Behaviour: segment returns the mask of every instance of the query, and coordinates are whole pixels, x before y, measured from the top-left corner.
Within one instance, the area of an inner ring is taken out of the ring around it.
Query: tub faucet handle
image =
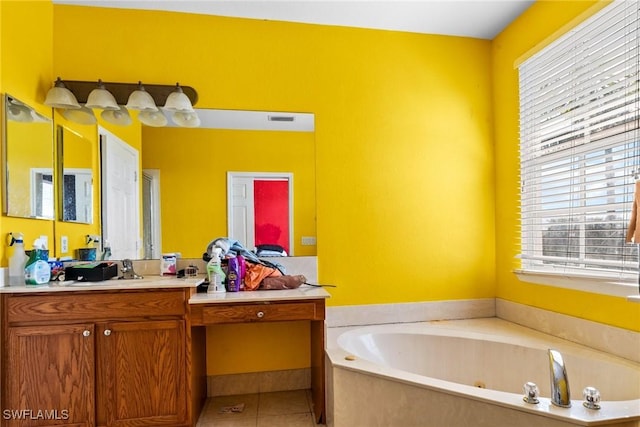
[[[523,387],[525,395],[524,394],[523,399],[526,403],[535,404],[539,403],[539,388],[535,383],[531,382],[526,382]]]
[[[600,409],[600,404],[601,396],[599,390],[593,387],[589,386],[583,390],[583,397],[585,400],[582,405],[589,409],[596,409],[594,410]]]

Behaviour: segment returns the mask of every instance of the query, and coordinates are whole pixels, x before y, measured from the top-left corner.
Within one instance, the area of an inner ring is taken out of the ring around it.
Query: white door
[[[293,174],[286,172],[227,172],[227,202],[228,238],[238,240],[247,250],[253,250],[255,246],[255,216],[254,193],[254,180],[284,180],[288,182],[289,214],[288,224],[289,238],[289,256],[293,256]]]
[[[103,244],[108,243],[111,249],[112,259],[140,259],[140,235],[139,182],[139,155],[138,151],[105,129],[100,128],[102,175],[102,234]]]
[[[253,177],[234,177],[230,183],[231,193],[231,213],[229,217],[229,238],[238,240],[246,249],[252,250],[255,246],[254,223],[254,196]]]

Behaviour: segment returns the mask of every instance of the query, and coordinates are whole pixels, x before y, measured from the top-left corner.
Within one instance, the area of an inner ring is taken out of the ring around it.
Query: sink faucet
[[[125,259],[121,261],[123,266],[121,270],[123,274],[119,279],[142,279],[143,277],[136,274],[133,267],[133,262],[129,259]]]
[[[554,405],[567,408],[571,406],[570,395],[570,391],[568,378],[562,355],[556,350],[549,349],[548,351],[550,366],[551,394],[551,401]]]

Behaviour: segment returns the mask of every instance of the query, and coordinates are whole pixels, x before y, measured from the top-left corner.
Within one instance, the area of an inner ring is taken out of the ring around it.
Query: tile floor
[[[266,393],[214,397],[208,398],[197,423],[197,427],[320,427],[325,425],[315,424],[311,409],[311,397],[310,390],[295,390]],[[230,408],[245,404],[241,412],[232,412]]]

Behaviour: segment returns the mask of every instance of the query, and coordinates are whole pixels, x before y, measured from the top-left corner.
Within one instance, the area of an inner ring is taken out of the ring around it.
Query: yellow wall
[[[51,109],[41,104],[52,81],[53,55],[52,43],[53,23],[53,6],[50,0],[36,0],[28,1],[2,0],[0,19],[0,91],[11,95],[30,105],[45,116],[51,118]],[[33,241],[41,235],[48,236],[50,248],[54,237],[54,221],[7,217],[3,215],[0,219],[0,265],[8,266],[8,257],[12,254],[12,250],[8,250],[5,240],[9,232],[23,232],[25,240],[25,247],[29,250]],[[52,133],[52,150],[53,148],[53,131]],[[0,189],[4,197],[4,189]]]
[[[601,7],[605,2],[559,1],[545,1],[536,3],[492,42],[495,156],[496,160],[496,235],[497,297],[545,309],[633,330],[640,331],[640,305],[627,302],[623,299],[520,282],[512,271],[520,265],[514,257],[519,251],[517,245],[519,221],[518,205],[519,193],[518,74],[514,65],[517,60],[575,18],[591,11],[591,7]]]
[[[180,252],[185,258],[200,258],[210,242],[215,238],[227,236],[227,171],[242,172],[289,172],[293,174],[294,228],[294,254],[298,256],[315,255],[315,247],[300,245],[300,236],[315,236],[316,231],[315,216],[315,147],[313,133],[301,132],[250,131],[202,129],[158,128],[145,127],[143,131],[142,162],[143,168],[160,170],[162,237],[162,252]]]

